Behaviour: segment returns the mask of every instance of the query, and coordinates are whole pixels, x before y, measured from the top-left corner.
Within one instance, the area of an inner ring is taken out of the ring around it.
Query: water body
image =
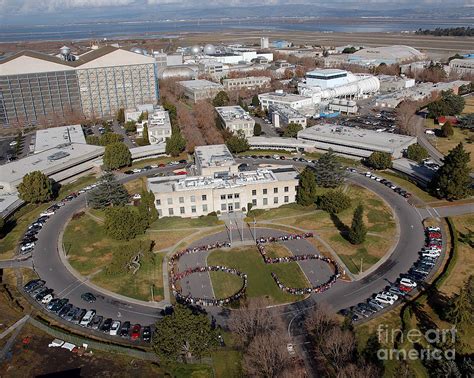
[[[129,37],[158,38],[185,32],[214,32],[220,30],[242,29],[268,31],[343,32],[390,32],[413,31],[419,28],[428,29],[433,29],[437,27],[453,27],[470,26],[470,22],[459,20],[413,20],[382,18],[373,19],[369,18],[356,18],[358,19],[325,20],[313,20],[304,22],[275,20],[265,21],[261,20],[243,21],[149,21],[123,22],[53,25],[4,26],[0,26],[0,42],[34,41],[45,40],[70,40],[101,39],[105,38],[114,39]]]

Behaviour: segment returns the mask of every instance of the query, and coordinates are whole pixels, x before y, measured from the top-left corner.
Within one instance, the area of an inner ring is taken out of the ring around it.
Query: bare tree
[[[325,334],[320,350],[331,363],[336,370],[339,371],[352,359],[355,347],[355,335],[350,331],[346,330],[342,330],[338,327],[333,327],[330,331]]]
[[[412,101],[404,101],[399,104],[396,110],[396,128],[398,133],[405,135],[416,135],[416,112],[418,104]]]
[[[362,366],[358,366],[352,363],[347,364],[339,370],[336,376],[338,378],[377,378],[381,376],[381,372],[377,367],[372,364],[365,364]]]
[[[337,325],[338,325],[338,321],[327,305],[323,303],[324,304],[317,304],[306,316],[304,325],[307,332],[316,342],[322,340],[329,330]]]

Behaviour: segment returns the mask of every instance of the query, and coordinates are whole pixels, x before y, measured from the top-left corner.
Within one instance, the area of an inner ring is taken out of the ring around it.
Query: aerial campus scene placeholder
[[[395,9],[370,14],[346,0],[350,17],[340,8],[269,5],[221,5],[222,14],[234,14],[225,23],[208,8],[167,5],[159,9],[167,21],[142,21],[135,3],[116,8],[114,26],[105,16],[92,22],[79,6],[62,8],[64,18],[83,19],[84,23],[70,27],[68,37],[47,22],[51,14],[35,10],[43,26],[32,25],[28,7],[5,6],[10,27],[0,34],[0,369],[6,377],[77,373],[82,376],[113,375],[235,377],[259,376],[368,377],[473,376],[474,248],[473,146],[474,136],[474,39],[468,20],[472,8],[434,1],[433,11],[409,4],[410,11]],[[147,3],[142,7],[152,14],[156,5]],[[257,25],[266,22],[267,32]]]

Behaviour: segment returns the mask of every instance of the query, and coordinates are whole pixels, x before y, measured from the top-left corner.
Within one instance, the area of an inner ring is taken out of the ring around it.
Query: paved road
[[[418,143],[425,148],[428,152],[432,160],[441,165],[442,163],[443,154],[438,151],[430,142],[425,131],[425,119],[421,116],[416,116],[415,125],[416,134]]]
[[[382,290],[387,284],[396,280],[400,273],[406,272],[418,257],[417,251],[423,246],[424,238],[422,220],[425,215],[411,205],[402,197],[383,185],[358,174],[350,174],[349,180],[373,191],[388,202],[392,207],[400,223],[400,239],[392,255],[375,271],[360,281],[352,282],[337,282],[329,291],[311,296],[308,300],[280,308],[290,319],[296,311],[300,311],[321,301],[329,303],[335,310],[356,304],[365,299],[373,293]],[[85,207],[85,196],[79,196],[58,211],[46,224],[40,234],[34,254],[34,266],[40,277],[46,280],[46,284],[62,296],[69,298],[75,306],[90,307],[79,298],[84,291],[90,291],[97,295],[98,300],[92,305],[102,316],[149,324],[159,317],[159,309],[142,304],[117,300],[113,295],[104,295],[88,286],[87,278],[79,281],[62,263],[56,247],[60,231],[71,215]],[[192,275],[184,285],[184,291],[192,292],[196,296],[213,296],[208,274],[198,275]],[[304,262],[300,264],[311,281],[323,280],[324,271],[323,267]],[[180,260],[181,268],[205,264],[205,254],[195,254]],[[310,247],[307,242],[285,243],[295,253],[307,253]],[[221,235],[205,238],[195,244],[205,244],[217,240],[229,240],[224,231]],[[464,205],[440,210],[452,213],[467,211]],[[155,169],[146,173],[148,175],[162,171],[172,171],[180,166]],[[129,175],[120,176],[121,181],[129,181],[145,174]],[[221,310],[214,308],[208,308],[209,312],[214,313],[219,319]],[[257,163],[275,163],[275,160],[260,159]],[[296,164],[292,161],[280,161],[279,164]],[[234,230],[234,238],[238,237]]]

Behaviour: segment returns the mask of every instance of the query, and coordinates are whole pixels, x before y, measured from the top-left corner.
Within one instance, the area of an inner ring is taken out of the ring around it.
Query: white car
[[[47,210],[43,212],[39,215],[42,217],[44,216],[48,217],[51,216],[55,214],[55,212],[51,210]]]
[[[290,356],[292,356],[296,355],[296,352],[293,344],[289,343],[287,345],[288,354],[289,352]]]
[[[273,159],[278,159],[276,160],[280,159],[280,156],[275,154],[274,156],[273,154]]]
[[[17,141],[13,141],[9,143],[9,146],[13,147],[17,145],[19,143]]]
[[[413,288],[417,287],[417,283],[407,278],[401,278],[399,282],[402,285],[407,287],[411,287]]]
[[[398,186],[392,185],[389,187],[393,190],[395,190],[397,187]]]
[[[45,296],[41,301],[42,304],[46,305],[55,297],[51,294],[49,294]]]
[[[388,297],[381,294],[378,294],[375,298],[377,301],[382,303],[392,305],[395,301],[391,298]]]
[[[134,194],[132,198],[135,200],[137,200],[141,199],[141,195],[139,193],[135,193],[137,194]]]
[[[88,325],[92,320],[96,313],[96,311],[94,310],[90,310],[86,312],[86,313],[82,319],[79,325],[85,327],[89,326]]]
[[[115,336],[116,336],[120,328],[121,324],[121,322],[119,321],[114,321],[111,326],[109,334]]]
[[[153,164],[149,166],[153,169],[158,168],[158,165],[157,164]]]
[[[34,242],[30,242],[32,243],[27,243],[21,246],[20,249],[22,251],[24,251],[34,248],[35,244]]]
[[[381,294],[386,296],[394,300],[395,301],[399,299],[398,295],[397,295],[386,291]]]
[[[177,161],[173,161],[169,162],[169,165],[177,165],[181,164]]]
[[[429,227],[427,227],[426,230],[430,232],[439,232],[441,231],[440,228],[441,227],[437,227],[431,226]]]
[[[365,175],[367,177],[371,177],[372,176],[371,172],[366,172]]]
[[[134,173],[140,173],[142,170],[138,168],[136,168],[131,171]]]
[[[432,251],[430,252],[424,252],[420,255],[424,257],[430,257],[437,258],[441,255],[440,254],[439,252]]]

